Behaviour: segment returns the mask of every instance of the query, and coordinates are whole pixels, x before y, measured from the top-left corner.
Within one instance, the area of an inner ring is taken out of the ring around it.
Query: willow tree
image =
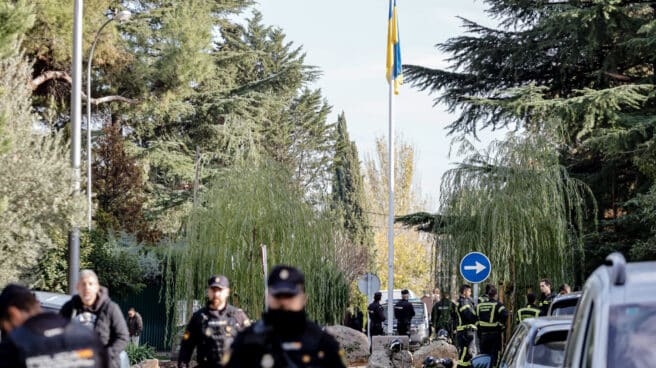
[[[304,271],[306,278],[306,289],[309,295],[307,311],[311,318],[322,323],[334,323],[342,319],[347,296],[347,286],[342,275],[335,266],[335,241],[333,237],[333,226],[329,216],[307,204],[303,195],[293,181],[291,173],[278,164],[266,162],[258,164],[239,165],[224,171],[213,182],[204,196],[198,209],[193,212],[189,218],[184,245],[171,248],[168,254],[168,282],[167,303],[178,316],[181,301],[205,300],[206,280],[211,274],[224,274],[231,280],[232,302],[246,311],[249,316],[258,319],[264,305],[264,285],[261,250],[262,243],[268,247],[268,269],[277,264],[293,265]]]
[[[547,277],[557,281],[572,281],[581,272],[583,221],[587,200],[591,198],[587,187],[575,179],[569,177],[565,169],[559,164],[557,152],[544,135],[526,133],[518,135],[509,135],[506,140],[492,143],[483,153],[471,150],[464,161],[444,174],[441,190],[442,235],[438,243],[441,251],[437,253],[443,264],[453,264],[467,253],[473,251],[480,251],[488,255],[493,266],[491,281],[504,283],[519,291],[536,284],[538,278]],[[517,300],[517,292],[512,295],[512,305]]]

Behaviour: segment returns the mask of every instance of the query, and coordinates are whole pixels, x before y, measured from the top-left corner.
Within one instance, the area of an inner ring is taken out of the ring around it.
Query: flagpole
[[[393,335],[393,306],[394,272],[394,184],[394,130],[393,111],[394,79],[389,80],[389,109],[388,152],[388,181],[389,185],[388,198],[388,282],[388,298],[387,319],[388,335]]]

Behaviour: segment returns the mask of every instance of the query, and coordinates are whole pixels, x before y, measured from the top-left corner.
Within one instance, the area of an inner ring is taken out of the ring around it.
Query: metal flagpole
[[[394,133],[393,110],[393,93],[394,78],[392,77],[389,82],[389,120],[388,143],[388,181],[389,185],[388,198],[389,202],[388,225],[388,294],[387,303],[388,301],[387,320],[388,333],[390,336],[393,332],[393,308],[394,262],[394,173]]]

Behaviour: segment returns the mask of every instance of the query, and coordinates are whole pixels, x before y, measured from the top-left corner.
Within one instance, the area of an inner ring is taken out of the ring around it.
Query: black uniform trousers
[[[487,354],[491,356],[491,367],[496,367],[499,359],[502,346],[502,333],[499,331],[486,331],[484,332],[480,332],[480,354]]]
[[[458,352],[459,354],[458,359],[458,363],[457,367],[471,367],[471,360],[474,356],[478,355],[477,338],[476,330],[472,329],[465,329],[465,330],[457,332],[456,336]]]

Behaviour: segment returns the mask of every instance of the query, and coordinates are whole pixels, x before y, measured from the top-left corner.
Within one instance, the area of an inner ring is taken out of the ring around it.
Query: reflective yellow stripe
[[[468,308],[471,308],[471,305],[467,304],[459,308],[460,313],[461,312]],[[472,310],[473,312],[473,309]]]
[[[469,324],[467,325],[461,325],[457,326],[456,330],[459,331],[464,331],[465,329],[470,328],[476,330],[476,326],[473,324]]]

